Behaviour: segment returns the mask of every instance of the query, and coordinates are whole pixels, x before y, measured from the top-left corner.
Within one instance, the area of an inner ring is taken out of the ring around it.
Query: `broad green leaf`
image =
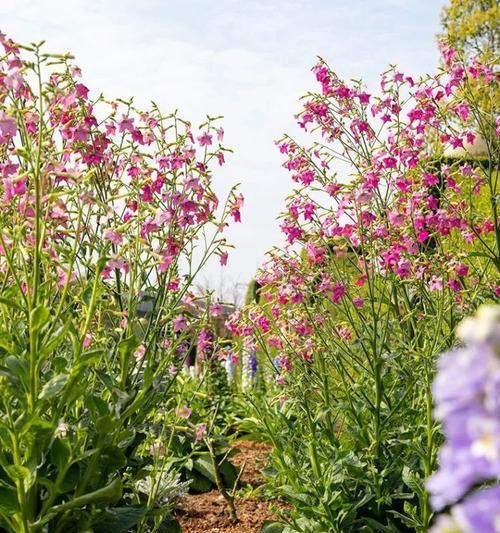
[[[122,484],[120,479],[118,477],[106,486],[93,492],[82,495],[72,499],[59,505],[52,506],[46,515],[36,522],[30,525],[35,528],[42,526],[51,520],[56,515],[72,509],[80,509],[90,504],[107,503],[116,503],[122,497]]]
[[[130,356],[137,348],[140,344],[140,340],[133,335],[125,339],[124,339],[118,343],[118,351],[120,355],[122,361]]]
[[[225,487],[233,488],[235,483],[238,476],[238,470],[233,464],[226,460],[218,467],[224,480]]]
[[[0,297],[0,303],[12,308],[18,310],[22,311],[23,309],[21,306],[14,301],[8,298],[2,297]]]
[[[23,481],[29,478],[30,474],[31,474],[29,469],[23,466],[17,465],[11,465],[4,468],[9,477],[13,481]]]
[[[172,517],[167,517],[162,523],[159,530],[160,533],[182,533],[182,530],[178,520]]]
[[[278,522],[273,522],[265,520],[260,530],[260,533],[282,533],[284,530],[286,526],[285,524]]]
[[[46,326],[49,320],[50,312],[44,305],[40,305],[31,311],[30,318],[30,327],[35,333],[41,329]]]
[[[207,478],[213,483],[216,483],[215,474],[211,459],[208,453],[203,453],[198,456],[194,461],[193,468]]]
[[[194,470],[187,475],[188,479],[191,480],[190,491],[197,493],[203,493],[209,491],[212,487],[212,483],[207,477]]]
[[[8,353],[13,353],[14,351],[14,344],[11,335],[7,332],[1,332],[0,335],[0,349],[4,350]]]
[[[42,390],[39,395],[39,399],[50,399],[58,395],[63,389],[68,381],[69,377],[68,374],[58,374],[52,378],[43,386]]]
[[[141,518],[145,516],[147,512],[147,507],[141,506],[132,506],[128,507],[121,507],[111,508],[99,516],[92,526],[95,533],[124,533],[137,524]]]
[[[0,486],[0,512],[6,514],[7,516],[11,516],[19,512],[20,509],[16,489]]]
[[[67,439],[56,438],[54,441],[50,450],[50,459],[52,464],[54,464],[59,471],[63,470],[67,465],[71,458],[71,445]]]
[[[68,320],[55,331],[49,339],[45,339],[42,347],[40,351],[40,354],[42,358],[47,356],[54,352],[61,342],[67,338],[70,324],[70,320]]]

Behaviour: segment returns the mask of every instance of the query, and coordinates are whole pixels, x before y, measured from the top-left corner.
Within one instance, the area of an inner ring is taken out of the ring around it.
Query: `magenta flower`
[[[106,238],[116,245],[120,245],[122,243],[123,239],[122,235],[118,232],[108,229],[104,232],[104,237]]]
[[[460,103],[455,109],[455,111],[460,118],[461,120],[465,122],[469,116],[470,112],[470,109],[467,103]]]
[[[197,429],[196,431],[195,442],[197,443],[204,439],[203,438],[206,432],[206,424],[200,424]]]
[[[83,342],[82,344],[83,348],[88,348],[90,345],[92,341],[92,336],[90,333],[86,333],[85,338],[84,336]]]
[[[119,122],[118,120],[119,131],[123,133],[123,132],[128,131],[132,131],[134,128],[133,123],[134,125],[134,118],[128,117],[122,114],[122,118]]]
[[[216,303],[211,305],[210,304],[209,311],[210,316],[214,317],[221,316],[223,312],[223,308],[221,304]]]
[[[333,303],[338,304],[346,294],[346,289],[343,283],[339,282],[337,282],[333,284],[332,288],[332,292],[331,299]]]
[[[203,134],[197,137],[198,142],[201,147],[211,145],[212,143],[212,135],[211,135],[207,133],[203,133]]]
[[[0,109],[0,143],[5,143],[15,136],[17,132],[17,125],[16,120],[12,117],[8,115],[4,111]]]
[[[188,323],[186,317],[182,315],[178,315],[173,319],[173,323],[174,331],[178,332],[186,330],[188,326]]]

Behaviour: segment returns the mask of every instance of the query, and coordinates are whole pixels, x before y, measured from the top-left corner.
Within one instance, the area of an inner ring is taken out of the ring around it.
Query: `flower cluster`
[[[499,82],[490,65],[475,60],[464,63],[452,49],[443,47],[443,71],[417,80],[392,68],[381,76],[381,95],[368,95],[359,83],[346,84],[322,61],[312,69],[322,90],[306,95],[303,111],[298,115],[299,125],[317,138],[310,147],[303,147],[287,136],[277,143],[286,160],[284,165],[297,187],[290,196],[280,226],[288,245],[271,251],[257,278],[268,305],[249,312],[237,331],[250,339],[256,335],[265,336],[268,346],[277,348],[286,339],[294,354],[304,360],[311,359],[317,341],[313,332],[330,320],[323,316],[327,308],[337,316],[337,322],[327,324],[343,342],[356,338],[355,328],[344,315],[359,316],[368,293],[375,291],[373,279],[382,277],[412,292],[422,292],[453,302],[462,313],[468,310],[472,297],[482,292],[487,298],[500,294],[500,290],[489,268],[500,261],[496,213],[491,208],[491,186],[495,175],[466,155],[467,148],[479,134],[491,148],[497,141],[492,124],[483,122],[468,97],[467,89],[472,79],[489,85]],[[454,147],[463,147],[464,159],[454,159],[445,155]],[[315,302],[318,315],[304,314],[304,306]],[[487,270],[483,269],[482,256],[493,259]]]
[[[431,494],[434,507],[438,510],[457,501],[466,496],[463,502],[452,508],[451,516],[440,517],[432,531],[447,532],[452,522],[459,531],[466,533],[478,531],[492,533],[499,531],[500,519],[500,485],[483,489],[471,495],[467,495],[477,484],[497,481],[500,477],[500,307],[481,307],[475,318],[468,318],[459,326],[458,335],[467,345],[442,355],[438,367],[438,373],[433,386],[433,393],[436,405],[435,415],[442,423],[446,442],[440,452],[440,469],[427,481],[427,487]]]
[[[194,276],[213,254],[225,265],[229,256],[224,232],[230,222],[240,222],[243,197],[232,188],[223,202],[215,192],[214,177],[225,162],[224,132],[215,118],[195,127],[176,113],[163,114],[156,105],[145,111],[136,108],[132,100],[110,100],[87,89],[71,56],[44,54],[40,43],[21,47],[0,32],[0,268],[0,298],[11,311],[0,313],[1,344],[0,367],[13,360],[15,371],[2,372],[0,392],[0,425],[5,429],[6,420],[31,420],[8,430],[12,443],[2,443],[2,503],[0,507],[0,529],[26,532],[33,527],[74,531],[94,525],[101,504],[107,506],[121,499],[134,502],[134,476],[145,477],[137,445],[122,436],[134,428],[147,426],[168,406],[179,361],[186,358],[193,343],[190,337],[203,326],[200,317],[184,317]],[[37,464],[27,488],[19,480],[18,472],[28,472],[30,464]],[[161,500],[161,481],[155,480],[148,498]],[[100,489],[109,495],[90,504],[86,495]],[[108,449],[121,467],[103,467]],[[54,454],[54,440],[65,439],[64,454]],[[44,428],[38,439],[32,439],[32,420]],[[95,416],[109,417],[105,432]],[[76,512],[67,514],[57,503],[63,501]],[[204,340],[208,357],[212,341],[208,336]],[[153,461],[163,461],[161,445]],[[76,474],[70,484],[66,475],[70,470]],[[126,471],[127,484],[119,477]],[[87,461],[90,456],[102,458],[97,461]],[[154,471],[168,471],[156,465]]]

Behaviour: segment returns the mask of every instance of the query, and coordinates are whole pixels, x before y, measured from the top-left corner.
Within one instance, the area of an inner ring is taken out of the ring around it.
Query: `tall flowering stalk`
[[[277,143],[295,185],[280,222],[287,243],[283,249],[273,249],[258,276],[261,301],[230,321],[231,328],[244,338],[243,344],[265,352],[271,361],[278,357],[281,411],[277,411],[273,402],[259,408],[262,428],[277,450],[275,460],[282,477],[277,482],[286,495],[292,485],[302,514],[309,513],[317,528],[331,528],[335,531],[355,531],[371,526],[399,532],[403,527],[426,532],[433,514],[422,481],[435,470],[439,433],[432,416],[432,383],[435,357],[452,344],[456,325],[462,316],[484,301],[499,297],[500,241],[497,194],[499,154],[496,117],[479,106],[470,87],[481,83],[484,94],[494,94],[499,80],[491,65],[474,58],[465,63],[451,48],[443,47],[443,66],[438,74],[417,80],[392,68],[382,75],[380,95],[369,95],[359,82],[344,83],[322,60],[312,69],[320,89],[305,96],[303,110],[297,115],[299,125],[315,137],[311,147],[302,147],[287,135]],[[476,136],[483,138],[487,152],[481,160],[466,155]],[[292,422],[300,431],[296,442],[286,432]],[[448,150],[463,148],[463,158],[448,158]],[[303,532],[312,526],[293,525]]]
[[[44,54],[40,45],[20,46],[0,33],[0,211],[0,527],[11,532],[84,530],[100,523],[112,524],[133,503],[136,523],[157,527],[170,508],[155,499],[155,490],[142,495],[139,483],[154,462],[158,480],[169,478],[165,461],[148,456],[149,439],[157,436],[149,429],[161,411],[177,404],[169,394],[177,373],[168,370],[179,363],[180,346],[189,341],[189,333],[177,321],[190,297],[192,281],[211,255],[218,254],[222,264],[228,260],[223,231],[231,219],[239,221],[242,198],[232,190],[222,206],[212,187],[213,171],[224,163],[223,131],[211,117],[197,130],[176,114],[164,115],[154,104],[149,112],[136,109],[132,100],[111,100],[90,94],[70,56]],[[148,485],[166,491],[155,480]]]
[[[427,487],[431,494],[434,508],[439,511],[445,506],[452,505],[463,498],[462,502],[451,508],[451,513],[440,516],[431,530],[435,532],[455,532],[470,533],[474,532],[495,533],[500,531],[500,314],[500,307],[484,307],[478,310],[476,317],[466,319],[459,325],[458,336],[466,345],[442,355],[439,361],[437,375],[433,385],[433,393],[436,404],[435,417],[442,422],[446,441],[440,451],[438,471],[428,480]],[[488,486],[471,493],[480,483]]]

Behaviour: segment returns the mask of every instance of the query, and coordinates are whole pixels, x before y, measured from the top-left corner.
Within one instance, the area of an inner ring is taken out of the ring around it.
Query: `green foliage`
[[[443,8],[441,16],[441,23],[443,27],[443,36],[449,40],[453,46],[464,52],[475,54],[479,53],[496,55],[499,49],[500,5],[496,0],[450,0],[449,4]]]
[[[258,303],[260,299],[260,286],[258,282],[254,279],[252,279],[247,287],[247,291],[245,297],[245,305],[248,305],[252,303]]]

